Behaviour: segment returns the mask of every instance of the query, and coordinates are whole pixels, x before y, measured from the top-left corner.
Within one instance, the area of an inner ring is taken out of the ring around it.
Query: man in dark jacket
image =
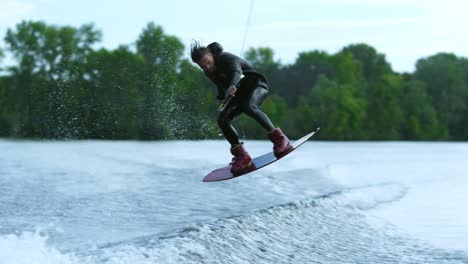
[[[192,61],[198,64],[199,66],[217,87],[218,92],[217,99],[221,101],[223,105],[217,121],[225,137],[231,145],[231,153],[234,156],[231,163],[231,170],[233,174],[239,174],[248,169],[252,164],[252,159],[243,146],[236,131],[231,124],[232,120],[242,113],[244,113],[255,119],[268,133],[268,137],[274,144],[273,150],[276,157],[281,157],[292,151],[293,147],[290,145],[289,140],[283,133],[280,128],[275,128],[266,114],[259,109],[260,105],[267,96],[268,92],[268,88],[265,77],[256,71],[244,60],[233,54],[224,51],[221,45],[216,42],[212,43],[206,47],[202,46],[197,42],[194,42],[191,47],[191,55]]]

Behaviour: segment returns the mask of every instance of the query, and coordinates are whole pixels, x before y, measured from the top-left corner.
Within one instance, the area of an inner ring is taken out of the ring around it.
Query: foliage
[[[146,25],[133,46],[121,46],[113,50],[96,47],[103,35],[91,23],[78,27],[48,25],[43,22],[23,21],[7,31],[5,38],[5,48],[0,50],[0,59],[8,54],[16,62],[8,67],[0,65],[3,74],[0,78],[0,137],[69,139],[77,138],[134,139],[195,139],[218,138],[216,89],[199,68],[184,57],[185,47],[177,37],[166,34],[161,27],[151,23]],[[297,138],[310,131],[317,125],[323,127],[319,137],[325,140],[468,140],[468,60],[450,53],[440,53],[418,60],[415,72],[402,74],[394,72],[384,56],[372,47],[361,43],[347,46],[335,54],[315,50],[301,52],[293,63],[285,65],[274,59],[274,51],[268,47],[250,48],[244,56],[257,70],[266,76],[270,90],[270,96],[261,107],[269,116],[275,125],[280,127],[292,138]],[[234,123],[243,137],[254,139],[266,139],[266,131],[248,116],[242,116]]]

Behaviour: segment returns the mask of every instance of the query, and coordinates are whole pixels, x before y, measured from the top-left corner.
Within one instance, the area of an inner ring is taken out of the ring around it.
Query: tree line
[[[73,139],[137,139],[146,140],[222,138],[216,123],[217,110],[216,89],[197,66],[189,60],[183,44],[177,37],[165,33],[162,27],[148,22],[133,46],[120,46],[115,49],[96,48],[103,35],[92,23],[77,27],[51,25],[38,21],[22,21],[6,32],[4,49],[0,49],[0,60],[7,54],[13,58],[14,64],[6,66],[3,58],[0,67],[3,73],[0,77],[0,137],[20,138]],[[269,47],[251,48],[242,56],[267,77],[270,88],[270,96],[262,107],[276,125],[280,127],[292,138],[298,138],[318,126],[323,127],[318,137],[324,140],[468,140],[468,59],[448,53],[440,53],[419,59],[413,73],[399,73],[394,71],[385,56],[369,45],[360,43],[348,45],[335,54],[314,50],[301,52],[292,64],[283,64],[274,58],[274,51]],[[243,137],[251,139],[266,139],[265,131],[249,117],[243,116],[233,122]]]

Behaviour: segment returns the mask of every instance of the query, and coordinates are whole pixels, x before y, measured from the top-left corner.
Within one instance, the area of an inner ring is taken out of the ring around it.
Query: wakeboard
[[[292,145],[293,147],[292,151],[281,157],[277,158],[272,151],[260,156],[253,159],[252,165],[245,170],[241,173],[234,175],[231,171],[231,166],[228,166],[213,170],[209,174],[204,177],[203,182],[211,182],[227,180],[235,178],[249,173],[255,171],[275,162],[288,155],[298,148],[310,138],[318,132],[320,128],[318,126],[315,130],[294,142]]]

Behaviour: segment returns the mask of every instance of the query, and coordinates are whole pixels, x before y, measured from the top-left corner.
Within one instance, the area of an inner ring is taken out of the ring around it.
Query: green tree
[[[274,61],[274,52],[271,48],[263,47],[258,48],[250,48],[245,54],[245,59],[258,71],[264,75],[267,79],[274,78],[274,76],[279,70],[281,65],[279,61]]]
[[[300,129],[301,133],[311,130],[310,124],[313,122],[317,123],[321,126],[323,131],[319,136],[323,139],[346,140],[359,138],[360,131],[362,128],[362,123],[365,113],[364,102],[354,95],[353,88],[345,84],[339,84],[336,82],[328,79],[322,75],[316,85],[312,88],[307,96],[302,97],[296,111],[298,117],[296,120],[296,127]]]
[[[3,70],[2,63],[3,62],[4,54],[3,50],[0,46],[0,74]]]
[[[353,56],[359,63],[362,69],[363,76],[366,80],[370,82],[374,80],[379,78],[384,75],[393,73],[390,64],[386,60],[384,54],[379,53],[372,47],[366,44],[361,43],[359,44],[352,44],[347,46],[342,49],[341,53],[351,53]]]
[[[199,68],[183,57],[184,47],[178,38],[166,34],[162,28],[152,23],[146,25],[136,42],[136,52],[125,45],[113,50],[93,49],[102,34],[90,24],[77,27],[48,25],[42,22],[23,21],[7,31],[5,39],[6,49],[17,62],[9,68],[0,68],[0,136],[54,138],[171,139],[197,139],[217,137],[220,132],[216,122],[217,113],[214,94],[216,89]],[[414,74],[398,74],[393,71],[385,56],[366,44],[351,44],[334,54],[318,51],[301,52],[294,63],[285,65],[274,59],[274,51],[268,47],[252,48],[245,53],[246,58],[258,71],[266,76],[270,89],[270,96],[261,107],[276,125],[282,127],[291,138],[298,138],[318,124],[323,128],[318,138],[334,140],[374,139],[435,140],[468,140],[468,70],[468,59],[447,53],[441,53],[419,60]],[[247,116],[242,116],[235,124],[241,135],[254,139],[265,139],[265,131],[259,124]],[[0,61],[4,53],[0,48]]]
[[[386,76],[381,76],[379,81],[371,82],[367,90],[366,103],[367,101],[366,117],[364,121],[363,128],[366,130],[368,139],[376,139],[381,140],[388,139],[395,140],[399,139],[400,133],[399,129],[400,129],[403,116],[400,107],[400,99],[402,95],[402,85],[398,78],[393,75],[384,75]]]
[[[348,53],[339,53],[332,55],[319,52],[310,52],[308,53],[302,53],[297,61],[292,67],[298,69],[302,69],[304,77],[300,78],[302,82],[307,79],[308,81],[304,83],[297,83],[304,91],[296,94],[299,108],[309,113],[308,115],[309,121],[303,118],[299,119],[299,123],[309,125],[296,130],[294,127],[288,126],[289,129],[300,135],[305,133],[313,128],[314,124],[328,124],[328,120],[323,117],[326,116],[331,117],[322,111],[324,102],[330,104],[329,108],[333,108],[336,104],[330,99],[346,100],[342,98],[351,98],[356,101],[357,105],[361,108],[365,106],[365,101],[359,100],[357,96],[361,88],[362,83],[361,70],[358,63],[354,59],[352,55]],[[359,135],[363,133],[360,128],[350,132],[352,138],[359,138]],[[352,120],[358,124],[356,125],[361,125],[361,117]],[[332,92],[343,92],[343,97],[338,96]],[[311,113],[312,110],[319,111],[316,115]],[[295,108],[294,100],[290,105]],[[340,128],[337,127],[329,129],[337,130]],[[350,124],[350,128],[355,127],[354,124]],[[292,113],[291,116],[297,116]],[[347,106],[341,109],[346,109]],[[292,122],[297,124],[297,121]]]
[[[9,69],[12,75],[11,89],[13,93],[19,95],[12,101],[17,103],[14,107],[18,115],[15,123],[20,134],[24,136],[32,136],[39,135],[45,137],[76,137],[79,132],[76,126],[76,121],[80,118],[74,115],[80,107],[76,102],[75,97],[79,91],[79,87],[74,86],[82,77],[80,70],[87,56],[92,50],[92,45],[100,40],[101,33],[93,28],[93,25],[84,25],[77,29],[69,26],[60,27],[56,26],[49,26],[42,22],[25,21],[16,25],[15,30],[8,29],[5,39],[9,50],[19,63]]]
[[[277,93],[284,98],[285,98],[289,105],[296,105],[298,102],[300,97],[306,95],[310,89],[315,85],[320,75],[330,76],[333,68],[330,61],[330,55],[325,52],[317,51],[310,52],[304,52],[300,53],[294,64],[286,66],[279,74],[279,80],[271,85],[273,91]]]
[[[196,139],[210,138],[216,136],[219,132],[216,122],[217,110],[217,104],[214,93],[215,89],[209,81],[199,69],[187,60],[183,60],[179,67],[177,86],[173,92],[172,98],[173,108],[171,112],[171,126],[173,135],[178,139],[185,139],[189,138]]]
[[[403,116],[400,107],[400,100],[402,93],[402,87],[403,83],[393,72],[390,65],[385,59],[385,55],[379,53],[372,47],[365,44],[353,44],[344,47],[340,53],[347,54],[351,54],[361,69],[361,77],[359,80],[357,95],[366,102],[366,111],[365,118],[363,122],[363,139],[399,139],[400,135],[400,129]]]
[[[144,63],[142,70],[143,74],[143,84],[141,91],[143,95],[144,101],[140,108],[140,112],[143,122],[142,132],[141,137],[147,139],[155,139],[174,138],[173,132],[178,128],[172,124],[171,111],[179,107],[174,104],[174,92],[177,87],[176,83],[177,77],[177,67],[180,62],[184,47],[178,38],[164,34],[163,29],[153,23],[149,23],[140,35],[137,41],[137,53],[143,57]]]
[[[431,98],[428,95],[425,89],[425,85],[423,82],[416,80],[406,80],[403,86],[403,91],[400,105],[402,110],[403,116],[401,131],[401,140],[431,140],[446,139],[448,135],[447,127],[440,125],[435,108],[433,107]]]
[[[6,101],[5,92],[6,87],[4,84],[4,77],[0,77],[0,137],[4,137],[9,136],[10,132],[10,124],[8,118],[8,112],[5,106],[6,105]]]
[[[448,127],[450,137],[459,140],[467,138],[465,131],[464,113],[468,112],[466,102],[468,98],[468,87],[467,76],[463,61],[453,54],[444,53],[441,53],[419,60],[416,65],[415,78],[424,83],[428,93],[431,97],[434,105],[438,113],[440,121]]]
[[[6,78],[0,75],[0,137],[4,137],[9,135],[9,129],[10,131],[9,124],[7,118],[7,113],[5,107],[5,90],[4,79]],[[0,73],[3,71],[2,62],[4,55],[2,48],[0,46]]]
[[[143,77],[141,70],[143,66],[143,58],[133,53],[126,46],[121,46],[115,50],[111,51],[103,49],[92,53],[87,60],[86,70],[85,87],[81,102],[84,114],[83,119],[87,137],[98,138],[138,138],[141,126],[138,105],[141,105],[144,99],[142,94],[140,93],[141,81]]]

